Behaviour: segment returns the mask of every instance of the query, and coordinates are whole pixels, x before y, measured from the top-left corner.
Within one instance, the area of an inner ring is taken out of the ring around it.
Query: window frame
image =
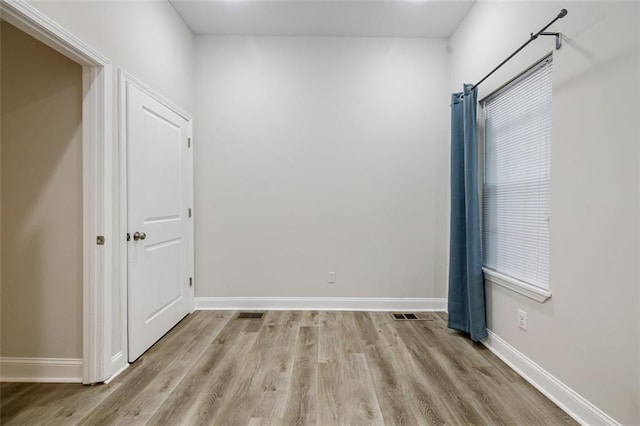
[[[547,62],[553,62],[553,52],[546,55],[493,91],[479,100],[480,111],[478,123],[479,141],[479,165],[480,175],[479,177],[480,207],[481,216],[483,213],[483,207],[482,209],[486,162],[485,150],[486,134],[484,115],[484,109],[487,101],[503,92],[526,78]],[[538,302],[542,303],[551,298],[551,283],[549,279],[549,286],[547,289],[533,285],[484,266],[484,255],[482,261],[482,268],[485,285],[490,284],[505,288]],[[484,222],[483,218],[481,217],[481,227]],[[549,241],[549,252],[550,250],[550,239]]]

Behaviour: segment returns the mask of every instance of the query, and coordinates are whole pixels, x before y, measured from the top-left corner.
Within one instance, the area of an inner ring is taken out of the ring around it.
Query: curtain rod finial
[[[567,9],[562,9],[558,15],[557,16],[558,18],[562,18],[566,16],[568,13]]]

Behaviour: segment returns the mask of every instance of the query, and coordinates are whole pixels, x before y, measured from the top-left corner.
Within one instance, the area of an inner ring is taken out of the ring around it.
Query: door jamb
[[[82,145],[83,207],[83,274],[82,279],[83,301],[83,368],[82,379],[84,384],[102,382],[112,374],[111,342],[113,306],[111,298],[114,283],[112,275],[114,240],[112,230],[113,171],[112,112],[112,66],[110,61],[23,0],[0,0],[0,17],[6,21],[82,66],[83,72]],[[104,237],[103,245],[98,245],[98,236]]]
[[[118,220],[119,233],[124,237],[119,239],[120,243],[119,251],[120,255],[119,264],[123,266],[119,270],[120,293],[121,299],[120,304],[123,308],[121,312],[121,335],[124,339],[121,343],[125,357],[125,362],[128,362],[128,245],[125,235],[129,232],[128,225],[128,209],[127,142],[127,84],[133,85],[189,122],[189,136],[191,143],[188,155],[189,202],[192,213],[189,229],[190,245],[190,276],[194,277],[194,223],[195,211],[193,204],[193,119],[190,115],[128,72],[120,68],[118,72],[119,116],[118,137],[119,167],[119,186],[118,190],[120,210]],[[192,304],[191,313],[196,308]],[[191,291],[195,292],[195,283]]]

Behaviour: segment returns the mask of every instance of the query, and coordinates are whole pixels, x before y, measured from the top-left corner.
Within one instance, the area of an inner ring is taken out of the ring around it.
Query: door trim
[[[126,240],[126,235],[128,231],[128,187],[127,164],[127,84],[132,85],[189,122],[189,136],[192,142],[188,151],[188,161],[189,201],[192,211],[191,221],[189,227],[190,249],[190,276],[194,277],[194,224],[195,212],[193,200],[193,120],[190,115],[128,72],[120,68],[118,72],[119,116],[118,137],[119,167],[118,173],[119,177],[119,206],[117,232],[122,238],[119,239],[119,249],[120,257],[118,263],[122,266],[119,271],[119,275],[121,303],[121,327],[120,334],[122,338],[121,346],[124,352],[124,361],[128,360],[128,301],[128,244]],[[195,310],[195,306],[191,306],[191,313]]]
[[[23,0],[0,0],[0,17],[4,20],[77,63],[83,66],[82,149],[83,203],[83,343],[82,382],[86,384],[103,381],[113,373],[111,359],[112,290],[114,285],[112,274],[114,240],[111,226],[113,216],[111,212],[113,196],[112,131],[112,66],[110,61]],[[105,236],[105,245],[97,245],[97,236]]]

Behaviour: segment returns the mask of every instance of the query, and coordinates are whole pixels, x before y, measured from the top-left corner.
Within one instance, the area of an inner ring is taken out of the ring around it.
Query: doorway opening
[[[77,263],[72,266],[81,283],[81,290],[74,295],[82,304],[70,315],[80,316],[81,324],[74,333],[81,341],[73,355],[81,351],[81,358],[65,358],[52,351],[50,356],[34,356],[27,352],[25,357],[17,352],[7,357],[0,358],[3,380],[42,381],[39,375],[44,373],[50,381],[79,381],[93,383],[102,381],[115,372],[119,362],[125,363],[124,353],[119,358],[111,338],[113,309],[111,297],[112,290],[117,284],[112,281],[112,251],[115,246],[112,233],[112,139],[111,100],[112,75],[109,61],[22,0],[0,3],[0,19],[64,56],[81,67],[81,98],[79,135],[73,135],[71,146],[62,147],[60,155],[68,156],[79,155],[76,173],[82,179],[74,194],[74,201],[81,209],[81,225],[76,224],[73,233],[78,234],[71,250],[79,253],[68,253]],[[49,252],[53,249],[38,242],[38,236],[34,233],[32,242],[18,234],[25,258],[37,256],[48,261],[55,258],[38,252],[34,247],[44,247]],[[15,214],[11,216],[22,225],[31,218]],[[56,177],[71,172],[64,167],[61,171],[53,167]],[[28,164],[29,156],[23,153],[16,157]],[[11,179],[23,179],[18,170]],[[32,264],[27,262],[21,269],[23,273]],[[48,238],[65,238],[52,233]],[[32,313],[33,304],[24,308]],[[35,173],[45,173],[43,169],[36,168]],[[9,195],[20,197],[21,191]],[[50,324],[54,327],[63,327],[63,324]],[[52,220],[35,215],[41,220]],[[48,282],[45,278],[35,282]],[[3,212],[8,208],[3,202]],[[20,276],[19,270],[13,275]],[[39,122],[29,126],[39,126]],[[20,181],[20,186],[28,183]],[[65,301],[55,301],[64,305]]]

